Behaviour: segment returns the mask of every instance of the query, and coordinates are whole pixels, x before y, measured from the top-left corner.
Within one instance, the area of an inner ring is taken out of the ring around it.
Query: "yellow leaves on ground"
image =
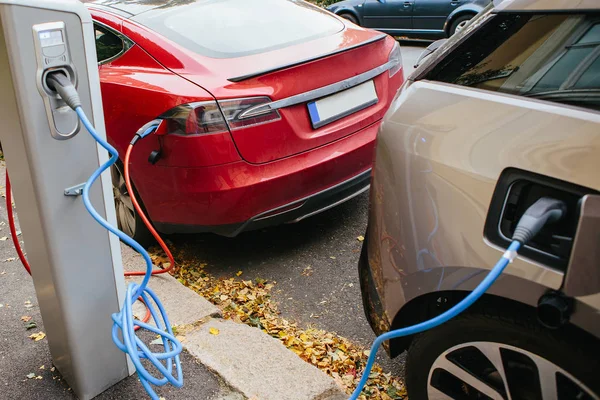
[[[46,336],[47,335],[43,332],[37,332],[39,333],[35,333],[29,336],[29,338],[33,339],[35,341],[39,341],[45,338]]]
[[[21,319],[24,322],[28,322],[33,318],[30,316],[22,316]]]
[[[361,242],[365,241],[364,240],[364,236],[361,235],[357,237],[357,240]]]
[[[369,351],[336,334],[312,328],[302,330],[295,324],[281,317],[270,294],[275,284],[261,279],[251,280],[242,280],[234,278],[224,279],[216,279],[204,270],[206,264],[196,262],[182,252],[175,252],[178,268],[175,277],[181,282],[206,298],[222,310],[224,318],[247,324],[258,328],[278,339],[288,348],[304,360],[316,366],[334,378],[338,385],[349,394],[354,390],[359,381],[368,357]],[[400,378],[384,372],[379,365],[375,364],[360,399],[389,400],[403,399],[406,395],[404,384]],[[312,273],[312,268],[306,267],[302,274],[309,277]],[[218,329],[209,327],[209,333],[215,335],[219,333]],[[162,255],[153,255],[153,259],[159,259]]]

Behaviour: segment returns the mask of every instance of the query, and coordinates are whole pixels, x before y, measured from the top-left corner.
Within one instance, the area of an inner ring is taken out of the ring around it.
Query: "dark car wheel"
[[[598,343],[591,342],[587,343],[573,339],[569,342],[558,335],[527,321],[479,315],[464,315],[456,318],[437,328],[417,336],[413,341],[408,352],[406,381],[408,393],[411,399],[435,400],[448,399],[507,399],[532,400],[552,399],[561,400],[579,399],[592,400],[600,399],[600,380],[596,379],[600,366],[598,358]]]
[[[154,238],[141,219],[135,209],[125,183],[122,164],[119,162],[111,167],[111,173],[117,220],[119,229],[143,246],[147,248],[155,243]],[[141,200],[136,192],[136,198],[141,206]]]
[[[473,15],[463,15],[458,17],[453,21],[449,31],[449,36],[452,36],[457,32],[463,29],[473,17]]]
[[[348,20],[357,25],[359,25],[359,21],[358,20],[353,14],[347,13],[342,13],[338,15],[343,18]]]

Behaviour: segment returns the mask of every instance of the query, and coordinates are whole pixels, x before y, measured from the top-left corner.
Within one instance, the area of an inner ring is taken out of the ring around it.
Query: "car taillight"
[[[274,121],[280,118],[276,110],[272,110],[266,105],[272,101],[267,97],[241,99],[218,101],[199,102],[180,105],[164,113],[160,117],[163,121],[157,130],[156,134],[202,135],[225,132],[229,129],[233,130]]]
[[[394,76],[398,72],[402,69],[402,58],[400,45],[396,42],[390,54],[388,60],[389,65],[390,63],[389,76],[390,78]]]
[[[246,127],[271,122],[280,119],[278,112],[269,108],[268,105],[271,101],[268,97],[257,97],[253,98],[249,98],[218,101],[224,114],[230,129],[234,130]]]
[[[197,135],[227,132],[227,127],[217,103],[213,101],[207,102],[199,102],[180,105],[163,113],[160,117],[163,121],[157,130],[158,135],[159,134]]]

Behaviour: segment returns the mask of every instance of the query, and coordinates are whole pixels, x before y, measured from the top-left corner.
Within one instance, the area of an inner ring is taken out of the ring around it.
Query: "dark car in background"
[[[468,21],[487,6],[492,0],[345,0],[331,5],[326,9],[353,22],[358,25],[378,30],[394,36],[400,36],[413,38],[434,39],[449,37],[466,25]]]

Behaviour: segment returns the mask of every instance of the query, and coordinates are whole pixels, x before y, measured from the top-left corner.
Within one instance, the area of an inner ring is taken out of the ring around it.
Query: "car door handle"
[[[412,6],[413,3],[409,1],[405,1],[404,3],[404,7],[407,8],[411,6]]]

